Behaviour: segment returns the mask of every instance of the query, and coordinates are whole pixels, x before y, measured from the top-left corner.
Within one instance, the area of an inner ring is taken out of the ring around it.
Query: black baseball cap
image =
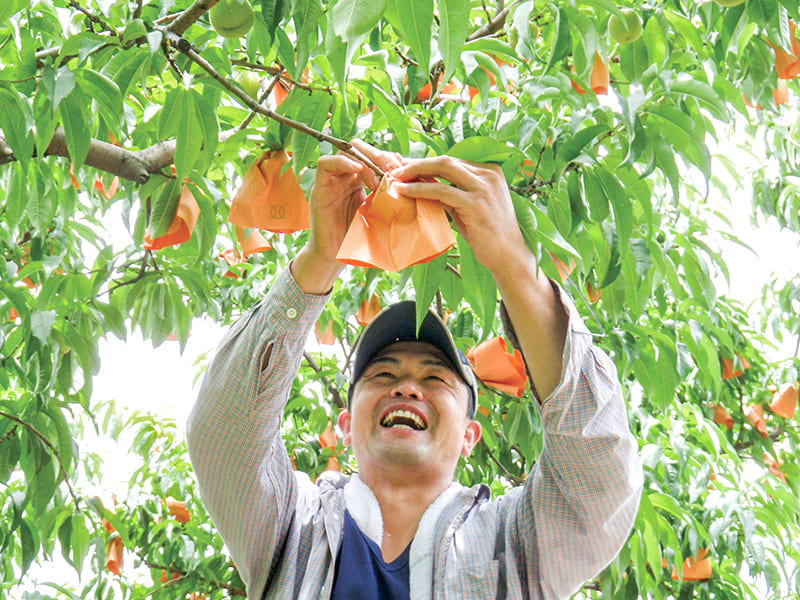
[[[468,386],[470,394],[469,401],[469,417],[474,418],[478,393],[476,378],[466,357],[456,346],[452,336],[445,323],[437,313],[429,309],[417,334],[416,329],[416,305],[414,301],[402,301],[385,308],[375,316],[361,333],[356,344],[354,362],[348,390],[348,406],[350,403],[355,385],[365,369],[376,355],[384,348],[398,342],[416,341],[428,343],[439,349],[451,363],[452,368]]]

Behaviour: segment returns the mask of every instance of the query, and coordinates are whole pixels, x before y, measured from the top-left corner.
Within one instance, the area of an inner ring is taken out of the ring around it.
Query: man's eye
[[[387,378],[392,378],[394,377],[393,373],[387,371],[383,371],[381,372],[377,372],[374,376],[374,377]]]
[[[445,381],[443,378],[437,375],[430,375],[426,377],[428,378],[426,379],[431,380],[438,382],[440,382],[444,383]]]

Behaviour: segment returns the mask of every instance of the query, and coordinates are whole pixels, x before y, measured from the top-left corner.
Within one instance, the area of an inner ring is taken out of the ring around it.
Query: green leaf
[[[21,551],[20,578],[26,573],[38,552],[39,546],[39,542],[36,530],[29,525],[26,519],[19,521],[19,530],[21,546]]]
[[[173,220],[176,212],[181,190],[181,182],[176,178],[171,178],[150,197],[151,207],[151,211],[149,223],[150,238],[155,239],[162,236],[168,231],[169,227]]]
[[[616,3],[611,0],[578,0],[577,4],[592,6],[603,9],[615,15],[624,20],[625,16]]]
[[[579,260],[581,259],[580,253],[564,238],[546,214],[536,206],[531,206],[536,220],[537,234],[543,246],[550,250],[558,251],[560,253],[566,252]]]
[[[73,461],[75,453],[72,437],[68,423],[62,410],[56,406],[49,406],[43,410],[50,418],[56,430],[58,454],[66,471],[63,475],[67,477]]]
[[[98,301],[95,301],[93,305],[103,316],[103,327],[108,331],[112,333],[119,339],[125,341],[127,332],[125,322],[123,316],[115,306]]]
[[[469,13],[470,4],[468,0],[437,0],[437,6],[439,17],[439,31],[438,44],[445,67],[442,82],[448,82],[452,76],[460,62],[460,53],[469,32],[468,21],[464,16]]]
[[[53,110],[56,110],[59,106],[61,101],[71,93],[75,86],[75,78],[73,72],[66,67],[62,67],[56,72],[52,99]]]
[[[182,97],[185,92],[179,88],[173,88],[166,93],[162,107],[159,113],[157,132],[160,138],[165,139],[175,135],[180,112],[183,107],[184,101]]]
[[[6,140],[13,151],[16,159],[26,168],[33,154],[34,140],[28,133],[33,123],[30,105],[20,97],[15,90],[0,86],[0,127],[3,131]]]
[[[147,36],[147,30],[145,25],[141,18],[131,19],[127,24],[121,36],[121,40],[123,44],[135,42]]]
[[[90,69],[81,69],[77,74],[78,87],[90,98],[96,102],[98,112],[102,114],[107,123],[113,124],[119,121],[123,110],[122,97],[118,85],[104,74]]]
[[[598,176],[600,182],[604,189],[605,195],[611,202],[614,210],[614,216],[621,245],[626,246],[633,228],[633,211],[631,201],[628,193],[622,186],[618,178],[612,173],[603,167],[600,167],[594,171]]]
[[[202,151],[204,138],[202,124],[196,100],[193,91],[183,91],[176,100],[178,112],[176,116],[177,122],[176,148],[174,158],[177,180],[181,181],[189,175]]]
[[[545,73],[549,72],[552,67],[568,55],[571,49],[571,39],[569,19],[565,10],[559,9],[555,18],[555,34],[552,41],[550,56],[544,71]]]
[[[195,233],[198,237],[200,247],[199,252],[199,258],[207,255],[214,243],[217,233],[217,222],[215,208],[211,198],[206,194],[190,186],[189,188],[200,208],[200,215],[195,226]]]
[[[399,8],[398,15],[402,28],[402,32],[406,42],[410,47],[420,69],[424,71],[428,71],[430,60],[430,56],[433,16],[433,3],[429,0],[395,0]]]
[[[633,83],[639,83],[650,64],[648,56],[648,50],[643,40],[641,38],[631,43],[621,45],[619,52],[620,67],[624,76]]]
[[[448,256],[446,252],[426,263],[416,265],[412,267],[412,279],[416,293],[416,324],[421,324],[424,317],[436,294],[446,273]]]
[[[275,33],[284,19],[288,14],[291,4],[291,0],[260,0],[261,8],[261,17],[264,22],[271,37],[275,38]]]
[[[491,163],[502,164],[513,158],[520,157],[520,162],[524,159],[524,155],[517,149],[507,145],[493,138],[481,136],[474,136],[452,145],[446,154],[467,161],[481,163]]]
[[[723,121],[728,121],[727,107],[724,102],[713,88],[704,82],[689,78],[682,77],[677,79],[670,81],[668,85],[669,92],[673,93],[682,94],[693,97],[702,103],[706,108],[711,110],[712,114],[717,118]]]
[[[217,113],[216,108],[219,104],[220,98],[220,94],[211,86],[206,86],[203,90],[203,94],[199,94],[196,90],[192,90],[196,105],[197,115],[199,119],[202,136],[202,142],[201,155],[204,160],[201,167],[196,167],[205,171],[212,165],[218,144],[219,125],[217,119]]]
[[[68,152],[75,171],[83,165],[89,150],[92,138],[88,125],[90,121],[88,117],[88,99],[75,88],[69,96],[65,97],[59,106],[58,111],[63,124]]]
[[[36,130],[35,133],[35,144],[36,150],[39,155],[45,155],[51,142],[58,123],[50,101],[43,89],[39,88],[34,99],[34,117]]]
[[[4,435],[4,440],[0,447],[0,483],[6,483],[19,462],[20,454],[20,446],[18,437],[15,434],[6,432]]]
[[[370,98],[375,104],[377,109],[387,120],[391,129],[394,133],[400,147],[400,152],[404,155],[408,155],[409,151],[409,139],[408,130],[405,117],[402,111],[392,99],[377,85],[373,84],[370,89]]]
[[[766,26],[774,17],[777,14],[779,6],[777,0],[749,0],[746,5],[748,16],[757,24]]]
[[[478,261],[469,245],[461,236],[457,234],[458,246],[460,253],[460,270],[465,298],[472,308],[479,316],[482,322],[484,335],[488,335],[492,328],[494,322],[497,306],[497,288],[491,272]]]
[[[684,113],[672,107],[662,104],[645,109],[648,115],[656,117],[654,126],[669,142],[678,153],[685,157],[688,162],[698,167],[708,181],[710,177],[710,156],[707,148],[703,142],[692,134],[696,129],[691,119]]]
[[[295,105],[295,109],[289,113],[288,117],[306,124],[313,129],[321,130],[327,120],[332,101],[328,93],[320,91],[315,91],[310,94],[306,94],[302,101]],[[315,157],[319,151],[319,143],[315,138],[295,131],[292,144],[293,152],[293,165],[295,173],[300,173]]]
[[[71,551],[72,517],[69,514],[61,524],[58,530],[57,536],[61,547],[61,552],[63,557],[70,565],[75,566],[72,560]]]
[[[537,255],[539,250],[538,246],[537,227],[536,216],[535,216],[528,200],[513,191],[511,195],[517,221],[526,243],[531,252]]]
[[[575,160],[592,141],[609,130],[607,126],[603,124],[594,124],[580,130],[570,139],[559,147],[556,156],[556,171],[560,172],[565,168],[567,164]]]
[[[463,287],[461,279],[459,275],[447,268],[440,284],[440,290],[447,305],[451,307],[457,307],[460,303],[463,297]]]
[[[40,340],[43,345],[45,345],[49,336],[56,319],[56,311],[52,310],[48,310],[46,311],[36,311],[31,314],[30,321],[31,332],[33,336]]]
[[[72,518],[72,528],[70,538],[70,544],[72,552],[72,563],[75,567],[79,574],[82,570],[83,563],[89,548],[89,533],[85,523],[85,516],[82,514],[75,514]]]
[[[330,22],[336,34],[346,42],[350,42],[371,31],[377,24],[385,9],[387,0],[338,0],[331,10]]]
[[[42,451],[41,456],[40,464],[37,465],[37,470],[34,477],[28,479],[28,485],[27,494],[36,515],[41,515],[45,510],[56,489],[56,482],[55,463],[47,452]]]
[[[0,7],[0,23],[4,24],[16,13],[24,8],[28,4],[27,0],[6,0]]]

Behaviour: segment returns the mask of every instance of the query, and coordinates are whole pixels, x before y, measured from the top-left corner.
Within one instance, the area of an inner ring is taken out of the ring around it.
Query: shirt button
[[[297,316],[297,311],[295,308],[291,307],[286,310],[286,316],[290,319],[295,319]]]

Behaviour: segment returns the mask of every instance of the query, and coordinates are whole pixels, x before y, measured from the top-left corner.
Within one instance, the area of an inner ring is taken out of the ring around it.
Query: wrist
[[[300,251],[291,262],[289,267],[292,275],[299,288],[306,294],[323,295],[329,293],[344,265],[336,259],[325,258],[314,252],[307,244]]]

